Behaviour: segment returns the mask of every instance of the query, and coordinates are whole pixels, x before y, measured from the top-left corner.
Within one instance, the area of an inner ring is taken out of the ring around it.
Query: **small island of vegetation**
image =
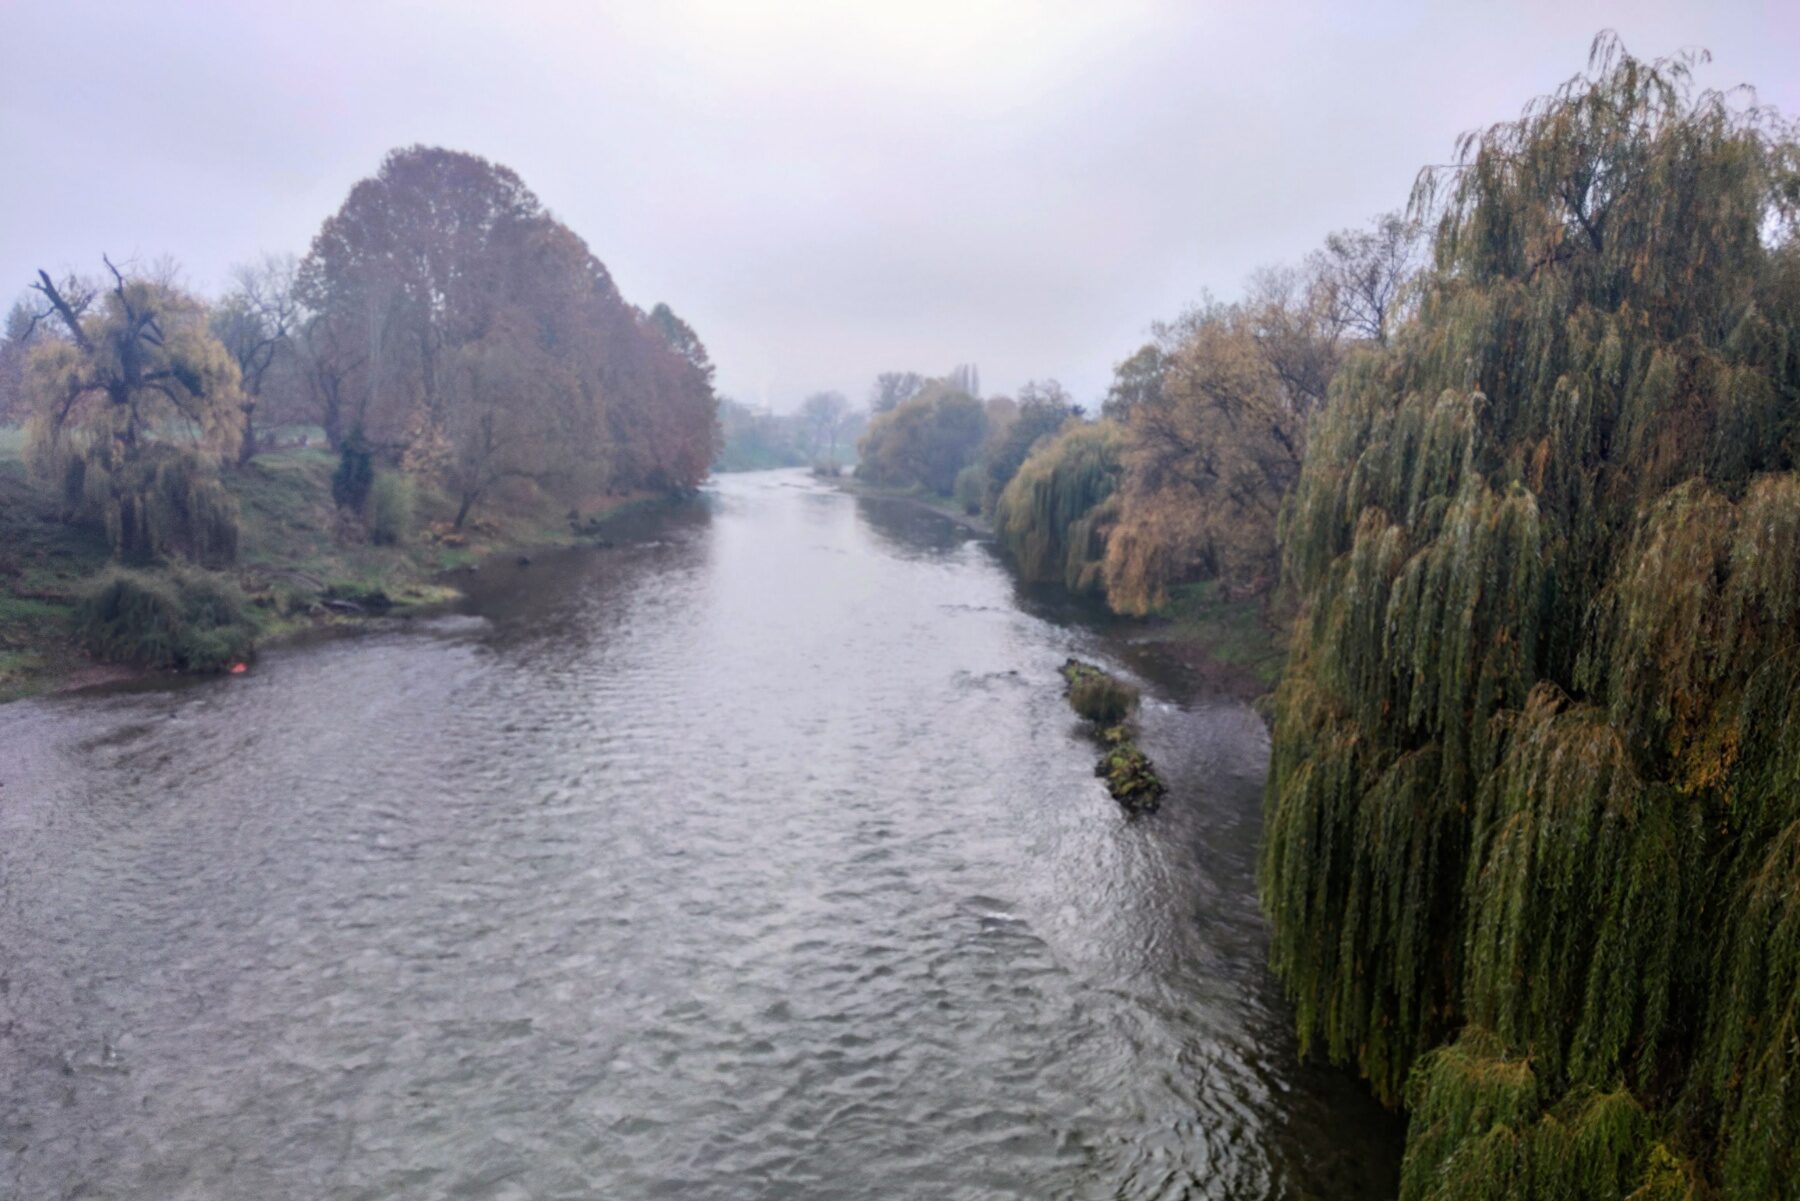
[[[1106,749],[1094,772],[1105,781],[1111,796],[1129,813],[1147,813],[1156,810],[1167,790],[1148,757],[1136,743],[1131,723],[1140,705],[1139,690],[1093,664],[1070,657],[1060,669],[1070,707],[1086,722],[1092,734]]]

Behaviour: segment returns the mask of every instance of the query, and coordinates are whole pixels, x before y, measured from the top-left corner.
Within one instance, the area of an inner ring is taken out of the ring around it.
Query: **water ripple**
[[[1296,1061],[1251,891],[1265,734],[1242,706],[1152,695],[1144,737],[1175,786],[1163,815],[1129,823],[1106,798],[1054,680],[1066,654],[1115,655],[1103,638],[1034,617],[985,549],[935,515],[824,491],[794,473],[728,479],[706,511],[660,517],[655,544],[547,556],[476,577],[471,614],[275,653],[241,680],[9,705],[0,727],[0,1195],[24,1198],[1113,1198],[1374,1197],[1391,1189],[1395,1131],[1345,1079]]]

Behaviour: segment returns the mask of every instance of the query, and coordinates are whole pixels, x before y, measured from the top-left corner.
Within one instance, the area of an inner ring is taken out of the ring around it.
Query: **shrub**
[[[95,656],[107,662],[198,672],[218,672],[252,654],[255,626],[239,590],[220,576],[179,566],[162,573],[113,569],[77,607],[74,617],[77,639]]]
[[[977,515],[983,510],[987,481],[987,474],[980,464],[972,464],[963,468],[956,476],[952,494],[954,502],[968,515]]]
[[[414,527],[415,513],[415,490],[412,477],[400,471],[383,471],[376,474],[368,495],[366,517],[371,541],[377,545],[396,545],[408,540]]]
[[[1106,726],[1115,725],[1129,716],[1136,708],[1139,698],[1136,688],[1105,675],[1085,677],[1070,688],[1069,698],[1071,705],[1082,718]]]
[[[360,435],[352,435],[343,445],[338,466],[332,477],[332,495],[337,506],[360,514],[364,511],[374,480],[373,454]]]
[[[1061,670],[1067,684],[1066,694],[1071,706],[1079,716],[1103,728],[1115,726],[1129,718],[1139,705],[1139,694],[1136,688],[1087,663],[1070,658]]]

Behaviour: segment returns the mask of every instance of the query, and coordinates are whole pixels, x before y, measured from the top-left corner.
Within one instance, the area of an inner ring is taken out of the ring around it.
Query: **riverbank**
[[[338,460],[328,450],[301,448],[264,453],[244,468],[227,472],[224,481],[239,505],[241,525],[239,560],[222,574],[243,593],[258,645],[269,645],[311,630],[443,606],[461,597],[454,576],[487,558],[596,541],[610,520],[668,500],[659,494],[600,497],[581,506],[579,531],[566,514],[497,510],[453,531],[446,520],[453,510],[444,497],[420,495],[414,531],[395,545],[376,545],[340,523],[330,484]],[[100,532],[68,526],[57,519],[55,502],[28,473],[16,438],[0,438],[0,702],[153,674],[145,669],[100,661],[81,647],[72,622],[77,605],[111,565],[106,542]]]
[[[1272,615],[1263,598],[1229,598],[1212,580],[1178,587],[1164,608],[1141,620],[1144,640],[1178,663],[1184,671],[1213,690],[1225,692],[1263,708],[1263,703],[1271,698],[1285,662],[1290,631],[1286,621]]]
[[[1106,610],[1103,602],[1095,602],[1105,621],[1148,655],[1177,669],[1193,689],[1228,695],[1261,708],[1272,693],[1284,663],[1289,632],[1285,621],[1273,616],[1262,598],[1243,599],[1227,596],[1211,581],[1178,587],[1163,607],[1144,617],[1121,616]],[[917,489],[886,488],[847,476],[832,483],[851,495],[911,504],[940,515],[995,545],[998,556],[1016,573],[1016,566],[998,543],[992,523],[980,515],[969,514],[951,500]],[[1031,585],[1067,595],[1061,587]]]
[[[875,485],[847,473],[842,476],[826,480],[841,490],[856,496],[895,500],[913,504],[939,514],[959,525],[986,538],[991,538],[995,535],[992,523],[979,514],[972,514],[949,498],[936,495],[919,487],[897,488]]]

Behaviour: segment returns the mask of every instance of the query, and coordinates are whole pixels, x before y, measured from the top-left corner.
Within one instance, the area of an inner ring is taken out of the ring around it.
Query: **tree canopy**
[[[110,284],[99,285],[72,278],[57,282],[41,271],[36,288],[43,302],[32,321],[46,334],[29,351],[24,374],[29,448],[40,469],[61,483],[68,515],[104,525],[118,557],[136,562],[170,553],[210,561],[228,560],[236,553],[236,511],[216,480],[219,461],[236,456],[243,435],[238,366],[209,329],[202,304],[168,280],[123,271],[107,261]]]
[[[1312,434],[1281,532],[1302,609],[1276,706],[1262,879],[1276,967],[1295,999],[1302,1041],[1362,1070],[1381,1097],[1412,1109],[1403,1198],[1798,1196],[1800,1129],[1800,894],[1795,892],[1800,810],[1791,786],[1800,682],[1800,592],[1792,585],[1800,507],[1793,434],[1800,393],[1800,267],[1795,252],[1796,144],[1787,124],[1733,96],[1694,90],[1689,57],[1647,63],[1603,36],[1586,72],[1510,121],[1467,136],[1452,167],[1423,175],[1415,202],[1435,223],[1434,255],[1411,320],[1349,359]]]
[[[917,395],[873,419],[859,446],[858,475],[875,483],[890,486],[918,486],[945,496],[951,494],[958,474],[977,459],[987,432],[988,417],[980,400],[947,382],[933,381]]]
[[[1124,432],[1117,422],[1108,419],[1097,422],[1069,420],[1050,439],[1040,442],[1003,489],[995,508],[995,532],[1026,580],[1059,583],[1076,595],[1100,592],[1103,582],[1102,568],[1118,506],[1114,497],[1122,471]]]
[[[355,435],[390,459],[439,478],[458,496],[461,517],[508,479],[570,497],[595,488],[684,490],[702,479],[718,447],[711,361],[695,331],[663,304],[644,314],[624,302],[607,271],[579,237],[548,214],[514,172],[472,155],[415,146],[389,154],[377,175],[356,185],[339,211],[328,218],[299,269],[296,293],[309,314],[302,337],[309,388],[334,446]]]

